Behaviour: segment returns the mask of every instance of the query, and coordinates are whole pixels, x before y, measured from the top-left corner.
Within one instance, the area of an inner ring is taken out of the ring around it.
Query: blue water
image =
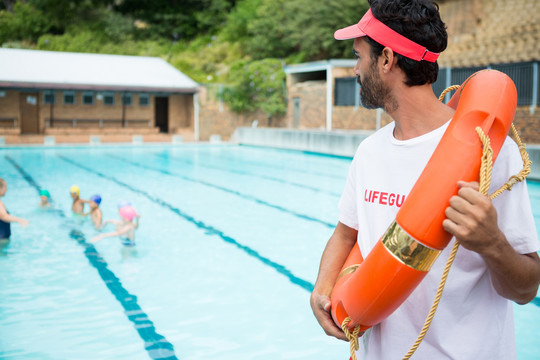
[[[31,220],[29,228],[12,225],[13,239],[0,253],[0,359],[348,359],[348,345],[328,337],[320,329],[309,308],[309,294],[315,281],[321,254],[337,220],[337,203],[345,182],[350,159],[240,146],[185,146],[172,147],[121,147],[22,149],[2,150],[0,157],[0,176],[8,182],[8,192],[2,199],[12,214]],[[99,192],[103,199],[101,206],[105,219],[117,218],[117,202],[129,199],[141,214],[141,224],[136,234],[137,249],[123,248],[116,238],[105,239],[94,245],[88,242],[97,232],[89,223],[71,217],[69,189],[74,183],[80,187],[82,199]],[[537,341],[540,325],[540,300],[535,303],[516,307],[516,333],[520,360],[540,358],[540,346]],[[38,189],[49,189],[54,201],[54,211],[38,210]],[[540,229],[540,185],[532,182],[529,186],[537,225]]]

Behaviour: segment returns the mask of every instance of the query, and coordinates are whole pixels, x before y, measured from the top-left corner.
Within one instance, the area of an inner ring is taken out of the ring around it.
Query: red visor
[[[394,51],[408,58],[418,61],[425,60],[425,61],[434,62],[438,59],[439,53],[435,53],[405,37],[390,28],[374,17],[370,8],[362,18],[359,23],[348,27],[337,30],[333,36],[338,40],[344,40],[367,36],[384,46],[389,47]]]

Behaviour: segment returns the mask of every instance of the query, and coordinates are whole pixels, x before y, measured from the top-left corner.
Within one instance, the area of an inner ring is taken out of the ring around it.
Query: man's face
[[[74,200],[78,198],[78,194],[75,192],[70,192],[71,197],[72,197]]]
[[[0,183],[0,197],[5,195],[7,191],[7,184],[5,183]]]
[[[385,103],[390,97],[390,92],[388,88],[384,83],[380,77],[377,62],[371,58],[369,44],[362,38],[357,38],[354,42],[354,52],[357,58],[357,64],[355,67],[354,71],[357,76],[357,82],[361,85],[360,93],[362,105],[369,109],[384,108]]]

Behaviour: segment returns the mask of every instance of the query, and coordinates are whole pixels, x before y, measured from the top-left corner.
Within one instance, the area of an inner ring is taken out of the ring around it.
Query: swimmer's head
[[[48,190],[42,189],[44,190],[40,190],[39,194],[41,197],[45,197],[49,199],[50,199],[50,194]]]
[[[78,186],[76,185],[72,185],[70,189],[70,193],[73,198],[78,197],[80,193],[80,190]]]
[[[119,208],[119,213],[122,218],[128,221],[131,221],[138,215],[135,209],[131,206],[125,206],[120,209]]]
[[[123,200],[118,203],[118,209],[120,209],[126,206],[131,206],[132,204],[128,201]]]
[[[91,202],[89,203],[91,207],[94,207],[94,203],[96,208],[97,207],[100,205],[101,201],[102,200],[100,195],[96,194],[92,196],[91,196],[89,200]]]

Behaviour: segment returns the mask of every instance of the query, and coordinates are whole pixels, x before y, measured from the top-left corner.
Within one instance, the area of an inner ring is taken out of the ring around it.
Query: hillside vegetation
[[[77,52],[84,52],[161,57],[199,83],[221,83],[225,85],[223,97],[235,111],[250,111],[260,108],[270,116],[285,112],[285,97],[283,65],[323,59],[351,57],[351,42],[333,40],[333,33],[336,29],[356,22],[368,8],[366,0],[152,0],[3,0],[0,4],[0,43],[5,47]]]

